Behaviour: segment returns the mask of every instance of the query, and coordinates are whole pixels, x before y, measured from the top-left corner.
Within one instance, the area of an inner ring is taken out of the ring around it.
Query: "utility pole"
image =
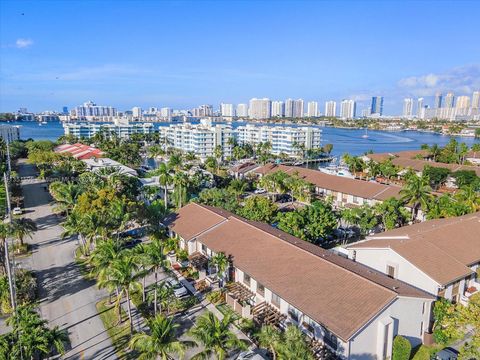
[[[15,313],[16,309],[16,304],[15,289],[14,282],[12,274],[12,270],[10,267],[10,261],[8,245],[8,241],[9,240],[5,239],[4,248],[5,246],[5,262],[10,292],[11,302],[12,308]],[[8,174],[4,173],[4,181],[6,197],[8,216],[8,223],[11,224],[12,222],[11,206],[10,201],[8,185],[7,175]],[[8,142],[7,144],[7,150],[8,148]]]

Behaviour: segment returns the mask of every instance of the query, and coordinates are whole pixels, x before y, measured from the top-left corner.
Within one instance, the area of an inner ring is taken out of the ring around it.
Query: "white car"
[[[15,215],[22,215],[22,213],[23,213],[21,208],[20,207],[16,207],[12,210],[12,214]]]
[[[266,190],[264,189],[258,188],[260,189],[256,189],[254,192],[254,194],[261,194],[266,193]]]
[[[187,290],[178,280],[174,279],[168,279],[165,283],[166,286],[173,289],[174,295],[178,298],[188,295],[188,291]]]
[[[269,358],[263,355],[265,354],[259,349],[255,350],[249,350],[242,352],[238,355],[236,359],[239,360],[265,360]]]

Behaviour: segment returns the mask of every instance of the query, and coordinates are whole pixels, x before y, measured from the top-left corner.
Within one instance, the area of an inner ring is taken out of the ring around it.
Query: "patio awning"
[[[237,300],[241,302],[250,300],[254,299],[255,295],[254,293],[240,283],[236,282],[229,284],[226,285],[229,295]]]
[[[206,269],[206,268],[208,264],[208,258],[203,254],[199,252],[195,252],[188,257],[188,258],[192,266],[196,268],[197,269]]]
[[[279,327],[281,322],[282,322],[286,319],[286,315],[281,313],[275,308],[271,305],[265,302],[262,302],[254,307],[252,310],[253,318],[258,324],[262,324],[271,325]]]

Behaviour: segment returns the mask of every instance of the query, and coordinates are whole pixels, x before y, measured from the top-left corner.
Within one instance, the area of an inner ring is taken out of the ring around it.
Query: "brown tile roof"
[[[353,249],[370,248],[390,248],[399,254],[440,284],[445,285],[473,273],[469,267],[473,264],[480,262],[480,212],[476,213],[454,218],[433,220],[396,229],[372,236],[365,241],[348,246]]]
[[[392,197],[400,198],[400,187],[392,185],[388,185],[365,181],[361,180],[326,174],[319,171],[300,167],[270,164],[264,166],[255,170],[255,172],[262,175],[278,171],[283,171],[289,174],[295,174],[316,186],[321,188],[361,197],[367,199],[373,199],[382,201]]]
[[[245,220],[233,214],[224,222],[197,236],[197,240],[215,252],[222,252],[233,257],[234,265],[254,278],[288,302],[345,340],[349,339],[364,325],[387,306],[396,299],[397,295],[433,299],[430,295],[397,280],[391,279],[380,273],[365,266],[339,256],[287,234],[266,224]]]
[[[232,214],[225,212],[224,216],[219,208],[214,211],[209,207],[203,206],[195,203],[191,203],[179,209],[176,213],[171,214],[164,220],[163,224],[168,227],[183,238],[184,240],[189,241],[199,234],[227,219],[226,218]]]

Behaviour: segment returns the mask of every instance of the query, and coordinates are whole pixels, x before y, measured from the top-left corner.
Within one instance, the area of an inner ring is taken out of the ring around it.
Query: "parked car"
[[[269,358],[267,355],[266,351],[264,351],[261,349],[255,349],[253,350],[249,350],[241,352],[236,358],[238,360],[268,360]]]
[[[266,190],[262,188],[257,188],[259,189],[254,190],[254,194],[262,194],[266,193]]]
[[[459,352],[456,350],[450,347],[446,347],[448,348],[445,348],[436,353],[433,358],[435,360],[456,360],[458,357]]]
[[[178,280],[174,279],[167,279],[165,283],[166,286],[173,289],[174,295],[178,298],[188,295],[188,291]]]
[[[23,212],[21,208],[20,207],[16,207],[12,210],[12,214],[15,215],[22,215]]]
[[[125,240],[122,244],[122,247],[128,249],[134,248],[134,247],[142,242],[142,240],[140,239],[135,239],[131,238],[133,239],[129,239]]]

